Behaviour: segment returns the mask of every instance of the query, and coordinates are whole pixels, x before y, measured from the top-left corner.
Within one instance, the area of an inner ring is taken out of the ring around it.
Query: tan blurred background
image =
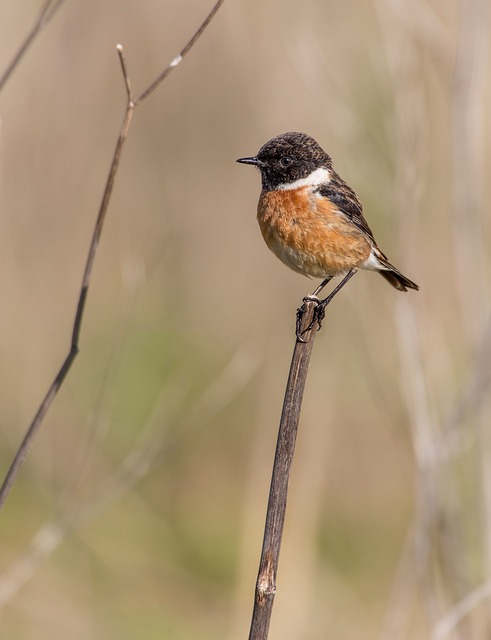
[[[81,352],[34,445],[0,519],[0,637],[10,639],[238,639],[247,637],[278,421],[292,347],[295,308],[315,284],[289,271],[266,250],[254,217],[260,176],[234,159],[255,153],[269,137],[291,129],[309,132],[333,156],[336,168],[365,201],[366,215],[382,249],[422,290],[402,296],[374,274],[360,273],[335,301],[316,341],[305,397],[293,473],[270,639],[483,639],[491,637],[491,461],[489,379],[491,332],[489,318],[491,13],[488,1],[310,0],[227,0],[214,21],[184,62],[135,114],[99,248],[81,338]],[[2,478],[41,399],[66,354],[88,245],[124,110],[125,94],[115,45],[123,42],[135,92],[141,92],[180,50],[212,5],[204,1],[68,0],[32,46],[0,94],[0,342],[1,364],[0,460]],[[0,72],[5,68],[39,11],[40,2],[5,0],[0,5]]]

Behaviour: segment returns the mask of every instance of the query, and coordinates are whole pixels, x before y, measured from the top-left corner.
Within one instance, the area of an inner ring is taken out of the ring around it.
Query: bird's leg
[[[325,310],[327,306],[332,300],[334,297],[349,280],[354,276],[358,269],[351,269],[343,279],[333,290],[326,298],[320,301],[314,312],[313,321],[317,320],[318,325],[318,329],[320,329],[322,325],[322,322],[325,316]]]
[[[303,334],[311,330],[317,320],[318,325],[318,329],[320,329],[325,315],[325,309],[334,297],[340,290],[353,276],[356,273],[357,269],[352,269],[324,300],[319,301],[317,295],[333,277],[326,278],[315,291],[311,295],[304,298],[304,304],[297,310],[296,327],[296,333],[297,339],[301,342],[305,342],[302,338]],[[313,318],[308,327],[302,331],[300,330],[302,317],[305,310],[305,301],[313,301],[318,303],[314,311]]]
[[[321,283],[315,290],[313,293],[303,298],[303,303],[301,307],[297,309],[296,322],[296,333],[297,339],[301,342],[306,342],[301,338],[302,334],[311,329],[313,324],[303,331],[301,331],[301,321],[303,314],[305,311],[305,303],[309,301],[314,302],[318,304],[320,303],[318,295],[327,284],[329,283],[333,276],[331,276],[324,279]]]
[[[331,280],[333,276],[328,276],[330,277],[325,278],[312,294],[306,297],[307,301],[308,300],[314,299],[318,297],[318,295]]]

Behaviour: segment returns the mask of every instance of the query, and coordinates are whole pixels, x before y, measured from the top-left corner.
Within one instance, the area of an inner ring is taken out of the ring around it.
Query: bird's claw
[[[303,303],[301,307],[297,309],[296,318],[296,336],[298,341],[302,343],[306,343],[302,336],[312,330],[312,329],[317,321],[318,327],[318,331],[321,327],[321,323],[325,315],[325,305],[322,304],[317,296],[310,295],[303,298]],[[302,330],[301,327],[303,315],[306,310],[306,302],[313,302],[316,304],[310,324],[306,328]]]
[[[313,322],[317,321],[318,326],[317,330],[319,331],[322,327],[322,323],[325,317],[326,304],[324,302],[320,302],[317,306],[314,311],[313,320]]]

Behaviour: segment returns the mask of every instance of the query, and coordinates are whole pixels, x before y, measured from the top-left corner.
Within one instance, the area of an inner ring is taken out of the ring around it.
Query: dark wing
[[[328,183],[320,185],[317,190],[321,196],[328,198],[353,224],[365,234],[369,236],[376,245],[375,240],[372,232],[368,224],[363,215],[363,205],[353,190],[336,174],[333,171],[331,179]]]

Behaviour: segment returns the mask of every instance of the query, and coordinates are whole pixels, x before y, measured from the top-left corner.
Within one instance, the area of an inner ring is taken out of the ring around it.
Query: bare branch
[[[116,47],[119,56],[123,74],[127,92],[128,104],[133,103],[133,96],[130,79],[124,54],[123,44],[118,44]]]
[[[249,636],[249,640],[267,640],[276,588],[276,578],[285,517],[290,471],[294,453],[302,400],[314,341],[318,326],[316,320],[313,326],[305,335],[306,343],[296,340],[284,400],[280,423],[269,497],[262,551],[256,586],[254,607]],[[300,328],[301,332],[310,326],[316,306],[316,302],[306,302]]]
[[[208,15],[193,36],[179,53],[168,65],[164,70],[154,81],[135,101],[135,106],[137,106],[147,98],[161,83],[171,72],[175,68],[179,65],[187,54],[192,48],[208,26],[225,0],[218,0]]]
[[[62,5],[65,0],[46,0],[34,24],[4,72],[0,78],[0,91],[1,91],[6,82],[26,52],[38,34],[48,23]]]
[[[79,340],[93,266],[112,192],[124,145],[126,141],[135,108],[148,97],[167,76],[170,72],[190,50],[207,27],[222,4],[225,0],[219,0],[178,56],[136,101],[132,101],[132,91],[122,45],[116,46],[121,64],[127,95],[127,102],[125,116],[119,134],[95,225],[91,239],[75,315],[69,352],[37,411],[15,456],[0,490],[0,510],[4,504],[14,482],[46,414],[65,379],[79,351]],[[63,0],[59,0],[54,4],[47,2],[42,13],[41,26],[46,16],[51,17]]]

